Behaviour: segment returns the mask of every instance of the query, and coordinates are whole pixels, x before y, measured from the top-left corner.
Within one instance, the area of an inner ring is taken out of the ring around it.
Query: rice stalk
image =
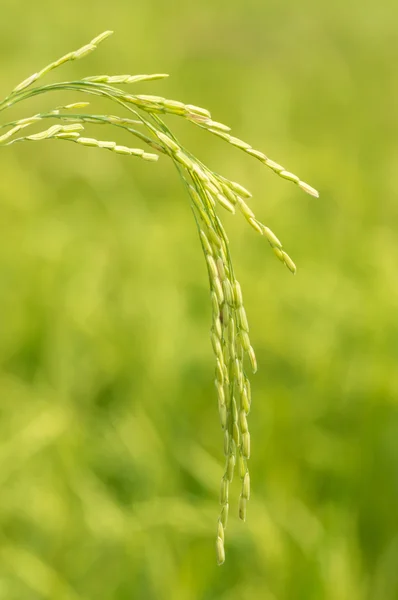
[[[121,75],[99,75],[44,85],[36,85],[45,75],[68,62],[84,57],[91,52],[113,32],[106,31],[81,48],[63,56],[21,82],[0,104],[0,112],[27,99],[54,91],[71,91],[81,94],[105,98],[119,109],[123,109],[124,115],[98,114],[88,112],[89,102],[78,101],[27,117],[0,124],[0,129],[8,130],[0,136],[0,147],[24,141],[64,140],[88,147],[106,149],[119,154],[138,157],[150,161],[156,161],[160,155],[165,155],[173,162],[187,190],[205,259],[209,282],[212,317],[210,337],[215,359],[215,385],[220,423],[223,433],[225,463],[220,488],[220,511],[217,523],[216,552],[218,565],[225,561],[224,541],[228,518],[230,485],[237,470],[241,485],[238,513],[241,520],[246,521],[247,505],[250,495],[250,476],[248,468],[251,444],[248,421],[251,404],[251,389],[247,366],[255,373],[257,369],[256,356],[250,340],[249,325],[244,305],[241,287],[235,275],[227,236],[219,214],[221,208],[233,214],[239,212],[250,226],[267,240],[275,255],[292,273],[296,273],[296,266],[275,234],[259,220],[248,204],[251,194],[245,187],[213,171],[180,143],[163,120],[163,115],[176,115],[216,136],[258,160],[282,178],[295,184],[308,194],[318,198],[318,192],[298,177],[244,141],[230,134],[230,127],[214,120],[207,109],[158,96],[127,93],[114,85],[133,84],[166,78],[167,74]],[[87,123],[123,129],[157,153],[118,144],[114,141],[81,136]],[[56,122],[49,127],[28,135],[19,135],[21,131],[36,125],[44,125],[49,119]]]

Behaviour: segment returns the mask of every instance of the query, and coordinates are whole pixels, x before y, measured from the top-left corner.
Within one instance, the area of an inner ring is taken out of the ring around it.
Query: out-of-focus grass
[[[65,77],[106,72],[170,72],[174,77],[142,88],[208,107],[218,120],[320,189],[321,200],[308,198],[235,150],[173,121],[184,140],[215,168],[252,189],[256,214],[280,236],[299,268],[295,279],[275,260],[267,245],[238,218],[225,217],[237,271],[244,290],[259,367],[253,386],[251,474],[253,495],[246,525],[233,514],[228,527],[227,562],[222,569],[215,567],[213,538],[222,465],[221,436],[212,381],[213,362],[208,333],[210,316],[205,269],[185,193],[167,160],[147,165],[92,150],[48,143],[10,147],[1,151],[0,211],[0,598],[7,600],[147,599],[390,600],[398,596],[398,404],[397,245],[396,241],[398,134],[395,26],[398,10],[393,4],[286,2],[188,3],[177,12],[160,2],[133,4],[123,0],[111,16],[108,2],[71,0],[60,23],[58,5],[40,0],[40,22],[31,23],[38,9],[4,3],[0,25],[2,96],[25,76],[104,29],[115,29],[117,35],[94,55],[65,69]]]

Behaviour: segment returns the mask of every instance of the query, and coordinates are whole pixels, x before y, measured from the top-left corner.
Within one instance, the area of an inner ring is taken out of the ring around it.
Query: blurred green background
[[[320,190],[321,199],[311,198],[232,147],[171,116],[167,121],[190,149],[216,170],[248,187],[254,194],[252,204],[259,218],[275,231],[299,267],[295,278],[273,256],[267,244],[240,217],[224,216],[236,269],[243,288],[259,370],[253,381],[251,476],[253,491],[246,524],[239,522],[233,500],[226,541],[227,560],[223,568],[216,567],[214,546],[223,455],[213,378],[214,361],[209,338],[210,308],[205,267],[187,197],[174,168],[164,156],[157,165],[58,142],[17,145],[0,150],[0,600],[253,600],[388,600],[398,598],[398,248],[396,236],[398,210],[397,7],[393,2],[241,0],[178,3],[87,0],[63,4],[42,0],[26,6],[3,0],[0,23],[1,97],[30,74],[66,52],[76,49],[107,28],[116,34],[91,55],[52,74],[52,81],[96,74],[168,72],[171,79],[134,87],[142,93],[153,93],[210,108],[215,119]],[[18,107],[11,114],[20,117],[82,97],[65,93]],[[240,486],[235,482],[232,492],[237,501]]]

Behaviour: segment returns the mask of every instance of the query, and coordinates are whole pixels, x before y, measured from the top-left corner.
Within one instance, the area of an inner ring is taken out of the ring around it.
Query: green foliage
[[[67,47],[76,47],[87,34],[111,26],[118,34],[106,50],[65,66],[66,80],[81,81],[88,72],[167,71],[174,75],[169,81],[139,82],[140,92],[150,94],[156,84],[164,95],[208,107],[257,147],[269,148],[322,189],[322,200],[307,198],[226,144],[177,118],[166,116],[175,136],[219,173],[252,189],[251,209],[282,237],[300,267],[295,279],[272,258],[262,239],[229,214],[223,215],[251,326],[250,341],[257,350],[258,372],[252,381],[250,481],[252,489],[245,525],[239,522],[236,501],[231,502],[224,568],[218,569],[214,560],[215,509],[222,456],[209,341],[205,333],[210,319],[206,274],[184,192],[165,155],[156,164],[56,141],[13,145],[2,150],[0,189],[0,398],[0,598],[23,600],[83,598],[272,599],[391,600],[397,596],[397,502],[396,467],[398,459],[396,283],[396,197],[394,167],[396,160],[394,29],[396,6],[335,3],[250,2],[187,4],[177,13],[159,2],[136,4],[122,1],[110,20],[109,3],[70,1],[66,10],[43,0],[33,28],[30,10],[4,3],[2,23],[2,98],[21,79]],[[73,91],[38,96],[3,113],[10,122],[77,99]],[[107,128],[84,122],[87,138],[108,141]],[[130,133],[119,127],[111,138],[127,148],[135,148]],[[109,114],[109,105],[95,98],[97,114]],[[242,488],[234,479],[230,494],[236,499]]]

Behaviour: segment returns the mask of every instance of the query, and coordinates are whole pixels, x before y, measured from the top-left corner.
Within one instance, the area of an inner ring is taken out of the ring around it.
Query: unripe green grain
[[[229,505],[227,501],[222,508],[220,515],[220,520],[225,530],[227,525],[229,509]]]
[[[241,395],[241,405],[246,414],[248,414],[250,411],[250,404],[248,399],[247,390],[246,386],[244,386]]]
[[[244,458],[249,459],[250,457],[250,432],[246,432],[242,434],[242,453]]]
[[[228,413],[226,405],[224,404],[219,403],[219,413],[220,423],[223,430],[225,430],[227,423]]]
[[[224,433],[224,453],[226,457],[229,453],[230,447],[230,435],[227,429]]]
[[[213,329],[216,334],[219,338],[221,341],[222,337],[222,326],[221,321],[219,316],[213,320]]]
[[[218,522],[218,526],[217,537],[221,539],[224,543],[224,528],[220,520]]]
[[[231,213],[235,215],[235,209],[234,205],[221,194],[217,194],[216,198],[220,205]]]
[[[242,409],[239,414],[239,419],[240,431],[243,433],[247,433],[248,431],[247,414],[245,410],[243,409]]]
[[[246,312],[243,306],[240,306],[237,310],[237,314],[240,328],[248,333],[249,331],[249,327]]]
[[[213,288],[216,294],[218,302],[220,306],[224,302],[224,298],[222,286],[218,277],[214,278],[212,282]]]
[[[233,423],[232,430],[233,433],[232,434],[233,440],[237,447],[240,443],[240,433],[239,428],[237,423]]]
[[[236,328],[235,321],[232,319],[230,319],[228,323],[228,340],[230,345],[233,346],[234,346],[235,342]]]
[[[238,183],[236,182],[230,181],[228,183],[232,190],[241,196],[245,198],[251,198],[252,196],[251,192]]]
[[[224,262],[221,258],[222,257],[218,257],[216,261],[216,264],[219,277],[223,284],[226,279],[225,263]]]
[[[218,336],[212,331],[211,334],[211,340],[213,348],[213,350],[217,358],[221,361],[223,357],[222,349],[220,340]]]
[[[232,421],[236,423],[237,421],[238,423],[238,414],[236,400],[234,396],[232,399],[232,404],[231,408],[232,412]]]
[[[217,563],[218,565],[222,565],[225,561],[224,541],[221,537],[217,536],[216,545],[216,549]]]
[[[211,228],[209,228],[208,233],[209,239],[213,245],[214,246],[218,247],[216,248],[221,248],[222,244],[219,235]]]
[[[240,342],[244,351],[249,351],[250,345],[250,339],[248,333],[242,329],[239,334],[239,336]]]
[[[221,383],[216,379],[215,381],[215,385],[217,390],[218,400],[220,404],[225,405],[225,394],[223,384]]]
[[[224,279],[223,284],[223,290],[225,302],[230,306],[234,306],[234,300],[232,287],[230,282],[229,279]]]
[[[242,521],[246,521],[247,499],[245,498],[241,495],[239,499],[239,517]]]
[[[200,235],[202,243],[204,250],[207,255],[213,256],[213,250],[211,245],[205,233],[201,229],[200,234]]]
[[[237,308],[243,306],[243,301],[241,287],[238,281],[236,279],[233,284],[233,290],[235,306]]]
[[[231,319],[231,314],[230,309],[227,303],[224,302],[223,306],[222,307],[222,316],[223,324],[224,328],[227,328],[229,323]],[[224,281],[223,283],[223,290],[224,296],[225,298],[224,285]]]
[[[282,248],[282,245],[280,241],[271,230],[267,227],[263,226],[263,233],[268,240],[271,245],[271,246],[275,246],[280,249]]]
[[[248,351],[248,354],[250,361],[253,373],[254,375],[257,371],[257,362],[254,350],[252,346],[251,345]]]
[[[251,225],[253,229],[262,235],[263,235],[263,227],[261,223],[254,218],[249,217],[248,220],[247,218],[249,224]]]
[[[216,371],[215,369],[216,377],[216,381],[222,385],[224,382],[224,368],[223,361],[222,363],[218,357],[216,360]]]
[[[243,479],[242,490],[242,497],[247,499],[247,501],[250,497],[250,476],[248,472],[246,472]]]
[[[232,482],[234,473],[235,465],[235,456],[233,455],[229,455],[227,459],[226,470],[226,477],[229,482]]]
[[[240,449],[238,457],[238,469],[239,477],[243,480],[247,471],[247,468],[246,459],[243,457],[241,449]]]

